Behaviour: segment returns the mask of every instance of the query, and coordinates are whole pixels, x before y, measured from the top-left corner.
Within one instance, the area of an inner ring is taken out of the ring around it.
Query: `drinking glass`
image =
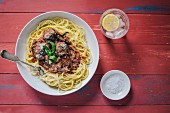
[[[100,19],[100,23],[98,24],[100,24],[100,28],[103,34],[107,37],[113,39],[118,39],[123,37],[124,36],[125,36],[129,29],[129,21],[128,17],[123,11],[119,9],[113,8],[114,9],[109,9],[105,11],[102,15]],[[119,25],[118,28],[112,31],[107,31],[103,28],[102,23],[103,18],[107,15],[109,14],[113,14],[118,17],[119,21]]]

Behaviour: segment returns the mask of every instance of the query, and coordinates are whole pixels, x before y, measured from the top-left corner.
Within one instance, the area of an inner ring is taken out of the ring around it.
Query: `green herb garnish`
[[[50,64],[56,62],[57,60],[57,58],[55,54],[56,48],[56,46],[54,42],[50,41],[48,41],[48,44],[50,44],[52,48],[53,49],[48,48],[45,44],[45,46],[43,46],[46,54],[48,55]]]

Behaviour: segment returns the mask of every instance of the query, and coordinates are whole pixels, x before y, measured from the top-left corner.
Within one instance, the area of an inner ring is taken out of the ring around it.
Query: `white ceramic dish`
[[[67,12],[59,11],[53,11],[51,12],[44,13],[40,15],[39,15],[34,18],[29,22],[28,22],[22,30],[18,38],[16,45],[15,54],[22,60],[24,60],[24,56],[26,52],[26,42],[29,35],[31,31],[33,31],[42,20],[50,18],[56,17],[56,16],[69,19],[70,20],[76,24],[82,27],[83,27],[86,37],[88,45],[90,49],[93,60],[92,64],[90,64],[89,69],[89,74],[88,76],[85,80],[84,79],[80,88],[71,90],[64,93],[61,93],[56,89],[50,87],[39,79],[39,78],[32,75],[31,74],[28,69],[26,65],[22,64],[17,64],[18,69],[24,79],[31,87],[40,92],[45,94],[58,96],[63,95],[69,94],[74,92],[78,90],[87,84],[90,80],[94,74],[96,70],[98,64],[99,58],[99,49],[98,42],[95,35],[93,31],[87,23],[79,17],[73,14]]]
[[[123,98],[129,93],[130,89],[130,82],[129,78],[124,72],[117,70],[112,70],[108,72],[102,77],[100,84],[100,87],[102,92],[108,99],[115,100],[119,100]]]

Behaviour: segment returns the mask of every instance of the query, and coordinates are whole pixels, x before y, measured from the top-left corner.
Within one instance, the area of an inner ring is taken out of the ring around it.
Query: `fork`
[[[27,63],[21,60],[16,56],[9,52],[5,50],[3,50],[0,52],[0,56],[3,58],[17,63],[20,62],[29,66],[35,70],[36,72],[37,70],[40,76],[41,74],[41,76],[45,74],[44,72],[45,71],[40,68],[42,67],[37,67]]]

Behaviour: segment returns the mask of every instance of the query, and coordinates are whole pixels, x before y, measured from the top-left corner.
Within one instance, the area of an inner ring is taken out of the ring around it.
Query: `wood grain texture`
[[[5,49],[14,53],[15,43],[20,32],[27,22],[41,13],[49,11],[66,11],[71,12],[80,17],[88,23],[95,33],[100,47],[100,58],[99,65],[95,74],[89,83],[84,87],[75,93],[68,95],[59,97],[46,95],[36,91],[25,82],[19,73],[15,63],[0,58],[0,113],[23,113],[27,112],[32,113],[48,113],[46,112],[55,113],[100,113],[170,113],[170,65],[169,67],[170,58],[170,4],[169,0],[133,0],[135,1],[119,0],[49,0],[51,1],[43,0],[0,0],[0,27],[1,25],[0,34],[0,50]],[[130,21],[130,30],[124,38],[117,40],[110,40],[104,37],[100,31],[99,22],[100,17],[103,12],[111,8],[119,8],[127,13]],[[128,74],[131,82],[131,89],[129,94],[124,99],[117,101],[112,101],[103,96],[99,86],[101,78],[104,73],[113,69],[121,70]]]
[[[29,86],[22,78],[19,74],[0,74],[0,104],[25,104],[52,105],[157,105],[170,104],[170,75],[127,75],[130,77],[131,83],[131,90],[127,97],[121,100],[117,101],[112,101],[103,96],[102,94],[99,86],[100,80],[103,75],[101,75],[95,74],[94,76],[88,84],[84,87],[78,91],[72,94],[64,96],[49,96],[36,91]]]
[[[115,69],[121,70],[129,74],[169,74],[170,72],[170,68],[169,64],[170,60],[170,45],[129,45],[128,40],[124,40],[124,44],[99,44],[100,52],[100,57],[98,67],[96,73],[97,74],[103,74],[110,70]],[[18,73],[18,70],[15,63],[0,58],[0,73]],[[13,53],[14,53],[15,43],[0,43],[0,50],[5,49]],[[4,65],[8,65],[8,68],[5,66]]]
[[[0,3],[0,12],[38,12],[57,11],[62,11],[88,13],[102,13],[106,10],[112,8],[118,8],[123,10],[127,13],[144,13],[169,14],[170,12],[170,5],[168,0],[149,0],[145,1],[141,0],[133,1],[121,0],[70,0],[52,0],[48,1],[44,0],[20,0],[1,0]]]
[[[80,17],[86,21],[91,27],[95,33],[99,43],[111,43],[109,42],[115,43],[124,44],[126,40],[130,45],[133,44],[164,44],[169,45],[170,43],[170,15],[158,15],[130,14],[128,15],[130,20],[130,28],[128,33],[124,38],[116,40],[110,40],[104,37],[101,32],[100,29],[99,24],[100,14],[76,14]],[[3,26],[3,29],[0,29],[0,35],[1,33],[0,42],[16,42],[18,36],[21,30],[25,25],[25,24],[40,13],[4,13],[0,15],[0,26]]]
[[[46,112],[55,113],[88,113],[132,113],[133,110],[133,113],[152,113],[150,112],[157,113],[169,113],[170,111],[169,106],[170,108],[170,105],[164,105],[158,106],[160,105],[152,106],[146,106],[148,105],[142,106],[121,106],[123,107],[117,106],[33,106],[23,105],[21,106],[17,105],[11,106],[13,105],[2,105],[4,106],[0,106],[0,112],[5,113],[24,113],[29,111],[29,113],[48,113]]]

